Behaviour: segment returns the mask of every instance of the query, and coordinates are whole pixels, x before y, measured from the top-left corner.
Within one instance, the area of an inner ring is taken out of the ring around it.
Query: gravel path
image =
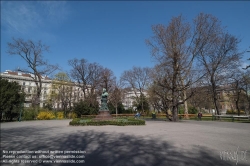
[[[76,165],[74,164],[64,164],[61,162],[84,162],[84,164],[75,164],[86,166],[149,166],[197,166],[201,165],[206,166],[216,165],[221,166],[235,165],[250,166],[250,123],[244,123],[219,122],[199,121],[184,121],[175,123],[162,121],[146,121],[146,126],[68,126],[70,120],[53,120],[45,121],[39,121],[15,122],[1,123],[1,156],[4,157],[5,162],[37,162],[30,164],[24,163],[12,164],[2,163],[1,166],[22,165],[44,165],[53,166]],[[66,155],[74,155],[80,158],[74,159],[62,159],[65,161],[59,161]],[[60,163],[39,164],[39,162],[56,162]],[[20,151],[14,155],[15,151]],[[31,160],[31,156],[36,157]],[[66,151],[74,151],[69,153]]]

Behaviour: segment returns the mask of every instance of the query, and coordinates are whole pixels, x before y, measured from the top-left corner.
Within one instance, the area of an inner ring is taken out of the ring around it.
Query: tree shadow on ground
[[[61,132],[56,135],[49,135],[48,133],[61,128],[44,128],[20,127],[18,128],[2,129],[1,134],[1,154],[3,150],[26,150],[35,151],[39,150],[52,151],[58,150],[63,151],[68,151],[79,150],[86,151],[85,158],[79,158],[79,160],[85,160],[85,164],[78,164],[76,165],[92,166],[98,165],[105,166],[201,166],[199,165],[208,166],[222,166],[235,165],[237,161],[225,161],[220,158],[220,154],[205,147],[198,147],[194,146],[188,149],[179,148],[174,146],[169,142],[163,141],[159,139],[149,137],[145,138],[128,134],[99,132],[91,130],[85,131],[76,129],[65,133]],[[2,164],[2,166],[13,165],[29,165],[33,166],[37,165],[58,166],[65,166],[74,165],[76,164],[53,164]],[[243,164],[239,161],[237,165],[245,166],[248,164]]]

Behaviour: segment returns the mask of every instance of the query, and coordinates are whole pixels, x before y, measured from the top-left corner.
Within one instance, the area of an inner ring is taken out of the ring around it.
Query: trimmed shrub
[[[42,111],[38,114],[37,119],[40,120],[48,120],[55,119],[56,118],[55,114],[51,111]]]
[[[111,125],[123,126],[130,125],[145,125],[145,121],[143,120],[131,118],[121,118],[110,120],[106,120],[100,121],[92,119],[86,119],[78,118],[74,118],[69,124],[69,125],[78,126],[94,126]]]

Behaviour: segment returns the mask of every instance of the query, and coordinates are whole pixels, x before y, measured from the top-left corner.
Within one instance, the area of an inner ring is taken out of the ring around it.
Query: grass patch
[[[69,122],[69,125],[76,126],[95,126],[112,125],[122,126],[133,125],[145,125],[145,120],[130,118],[115,118],[111,120],[105,120],[101,121],[95,120],[92,118],[76,118]]]

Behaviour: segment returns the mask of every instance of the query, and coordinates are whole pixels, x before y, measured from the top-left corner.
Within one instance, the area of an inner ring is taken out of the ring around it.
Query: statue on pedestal
[[[95,119],[96,120],[111,120],[113,119],[109,112],[109,110],[107,104],[107,100],[108,94],[105,88],[103,88],[103,91],[101,97],[101,106],[99,110],[98,114]]]
[[[99,111],[106,111],[104,110],[108,111],[109,110],[107,104],[107,100],[108,94],[105,88],[103,88],[103,90],[101,98],[101,107]]]

